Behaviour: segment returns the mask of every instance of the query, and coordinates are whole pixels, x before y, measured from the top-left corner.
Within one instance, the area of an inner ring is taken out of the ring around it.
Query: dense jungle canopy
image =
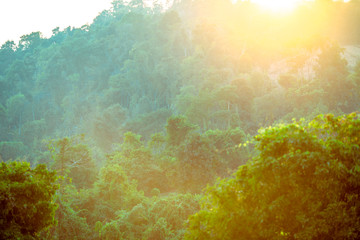
[[[54,26],[52,37],[46,38],[39,31],[23,35],[19,42],[7,41],[0,48],[0,239],[154,239],[360,239],[360,119],[358,113],[360,106],[360,0],[338,1],[325,0],[303,1],[290,11],[279,12],[268,10],[251,1],[201,0],[154,1],[136,0],[114,0],[111,8],[100,13],[91,24],[76,28],[61,29]]]

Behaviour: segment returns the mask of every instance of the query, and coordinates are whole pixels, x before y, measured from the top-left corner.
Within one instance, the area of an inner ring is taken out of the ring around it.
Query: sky
[[[69,26],[76,27],[80,27],[85,24],[90,24],[97,15],[105,9],[110,9],[112,0],[0,0],[0,46],[8,40],[12,40],[17,43],[21,36],[38,31],[42,32],[44,37],[50,37],[53,29],[60,26],[60,31]]]
[[[44,37],[50,37],[52,34],[52,30],[59,26],[61,31],[62,30],[69,26],[76,27],[80,27],[85,24],[91,24],[94,18],[101,12],[106,9],[110,9],[112,0],[0,0],[0,46],[8,40],[13,40],[17,44],[21,36],[38,31],[42,32]],[[285,10],[300,0],[251,0],[273,10]],[[233,0],[231,1],[235,2],[238,0]]]

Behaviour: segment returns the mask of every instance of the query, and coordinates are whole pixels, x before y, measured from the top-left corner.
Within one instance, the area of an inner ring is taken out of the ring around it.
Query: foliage
[[[49,145],[49,149],[52,154],[53,161],[53,168],[57,170],[61,176],[67,177],[71,178],[72,183],[79,188],[90,187],[94,183],[96,176],[96,167],[91,155],[89,148],[84,144],[82,144],[83,138],[82,136],[75,136],[71,138],[65,138],[57,140],[50,141]]]
[[[109,157],[109,161],[112,163],[118,164],[124,169],[131,180],[136,180],[140,189],[144,191],[146,195],[150,195],[153,188],[158,188],[161,192],[168,191],[169,187],[165,172],[157,163],[150,150],[146,148],[141,140],[141,136],[130,132],[124,133],[124,142],[120,145],[121,151],[114,151]]]
[[[182,142],[184,141],[186,137],[189,133],[190,132],[195,129],[194,125],[190,124],[184,116],[173,116],[168,119],[166,127],[167,139],[167,143],[171,146],[177,146]]]
[[[197,134],[193,134],[180,146],[178,152],[177,156],[178,160],[179,178],[181,188],[188,191],[198,192],[208,183],[212,182],[217,175],[218,177],[222,169],[219,157],[212,146],[210,141],[206,138]]]
[[[130,208],[132,206],[134,206],[141,201],[141,193],[136,190],[136,184],[129,180],[121,166],[115,164],[111,164],[102,169],[100,173],[100,178],[95,184],[96,194],[99,199],[102,199],[103,203],[111,207],[112,211],[111,214],[114,214],[118,210]]]
[[[0,155],[2,160],[5,161],[10,160],[14,160],[25,155],[28,151],[27,147],[21,142],[0,142]]]
[[[40,232],[55,224],[54,214],[57,206],[54,202],[54,195],[59,186],[55,184],[57,178],[54,171],[48,171],[44,165],[39,165],[32,169],[29,163],[23,162],[12,162],[6,163],[2,162],[0,166],[0,200],[1,204],[0,219],[0,239],[37,239]]]
[[[201,1],[176,1],[167,9],[160,10],[158,2],[153,9],[141,1],[114,1],[111,9],[104,11],[97,16],[92,24],[77,28],[54,29],[51,37],[45,38],[39,31],[23,35],[19,42],[8,41],[0,47],[0,127],[1,141],[22,142],[34,153],[37,149],[36,142],[46,138],[61,138],[88,132],[86,141],[94,144],[106,153],[110,153],[115,145],[120,142],[123,134],[129,131],[142,135],[144,140],[149,140],[154,133],[163,131],[170,116],[185,115],[188,123],[198,125],[200,131],[241,127],[248,134],[254,134],[259,126],[268,126],[292,114],[293,109],[299,109],[305,117],[320,105],[326,105],[330,113],[358,111],[359,87],[355,71],[349,79],[349,67],[344,59],[344,51],[341,46],[359,41],[358,20],[359,2],[354,0],[348,3],[336,1],[307,2],[306,6],[294,10],[290,21],[286,15],[275,17],[251,3],[213,0],[211,5]],[[184,136],[173,136],[169,131],[169,144],[176,145],[184,140]],[[29,161],[33,162],[44,153],[30,154]]]
[[[336,115],[359,110],[360,65],[354,65],[352,59],[360,39],[360,1],[308,1],[288,14],[273,14],[258,7],[251,1],[195,0],[167,1],[166,7],[156,0],[153,7],[144,0],[114,0],[111,9],[101,12],[91,24],[80,27],[54,28],[52,36],[46,39],[39,31],[23,35],[18,43],[8,41],[0,47],[0,161],[23,158],[33,164],[44,163],[58,171],[60,188],[56,198],[59,207],[55,215],[58,225],[40,234],[42,239],[182,239],[185,231],[183,224],[189,215],[199,210],[198,197],[184,192],[200,193],[207,184],[213,184],[217,177],[227,177],[247,161],[249,153],[259,154],[230,180],[223,180],[210,190],[204,208],[190,224],[193,230],[205,238],[227,238],[230,230],[234,229],[250,239],[293,238],[347,238],[329,227],[328,223],[343,229],[350,236],[357,234],[350,212],[357,211],[356,195],[348,194],[358,179],[335,161],[335,155],[346,168],[345,159],[355,159],[357,153],[352,147],[356,137],[355,117],[344,117],[335,128],[336,117],[320,118],[308,126],[304,123],[319,114],[332,113]],[[302,122],[278,126],[266,130],[257,137],[258,144],[254,150],[249,141],[259,128],[281,123],[289,123],[293,117],[306,119]],[[245,199],[242,192],[233,193],[234,189],[246,189]],[[207,225],[200,225],[200,232],[194,226],[208,220]],[[43,146],[43,142],[49,142],[49,149]]]
[[[340,105],[342,109],[346,110],[346,106],[348,101],[350,100],[351,90],[354,86],[351,82],[346,79],[347,74],[348,75],[347,64],[346,60],[340,55],[344,52],[337,44],[331,44],[330,42],[330,46],[324,48],[322,52],[319,56],[317,72],[316,73],[320,80],[319,83],[324,91],[325,95],[326,102],[329,106],[333,106]]]
[[[216,154],[221,158],[225,165],[231,169],[236,169],[240,165],[245,163],[248,156],[244,149],[239,148],[238,145],[242,143],[246,142],[246,136],[243,130],[239,128],[235,128],[233,129],[229,129],[225,131],[217,130],[209,130],[205,133],[206,137],[210,139],[215,149]]]
[[[307,125],[300,122],[263,129],[255,139],[257,143],[256,147],[259,153],[254,159],[247,164],[239,168],[233,178],[220,180],[213,186],[208,188],[206,196],[203,200],[202,210],[190,218],[186,239],[331,239],[358,239],[360,234],[359,215],[359,172],[360,122],[358,114],[353,114],[336,117],[332,115],[319,116]]]
[[[184,233],[183,226],[189,215],[195,212],[200,208],[196,197],[190,194],[172,194],[161,198],[150,198],[132,208],[131,210],[125,211],[121,211],[117,213],[117,218],[111,222],[101,225],[99,232],[100,232],[101,239],[114,239],[118,238],[133,239],[182,239]]]

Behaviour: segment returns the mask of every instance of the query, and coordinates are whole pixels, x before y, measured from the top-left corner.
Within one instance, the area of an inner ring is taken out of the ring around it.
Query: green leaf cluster
[[[58,187],[56,183],[57,177],[54,171],[48,171],[44,165],[39,165],[32,169],[29,163],[23,162],[10,162],[6,163],[2,162],[0,165],[0,201],[1,205],[0,216],[0,239],[38,239],[40,232],[45,230],[56,223],[54,216],[57,205],[54,200],[54,196]]]
[[[255,138],[258,155],[245,165],[240,167],[232,178],[220,180],[212,187],[208,187],[202,205],[202,209],[190,218],[185,239],[358,239],[360,235],[359,194],[360,184],[359,163],[360,131],[360,120],[357,114],[353,114],[336,117],[332,115],[319,116],[308,124],[297,122],[265,129]]]

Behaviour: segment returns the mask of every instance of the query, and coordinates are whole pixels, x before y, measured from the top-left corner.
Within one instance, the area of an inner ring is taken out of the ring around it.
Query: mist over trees
[[[19,42],[8,41],[0,47],[0,161],[0,201],[3,207],[0,238],[17,239],[296,239],[358,239],[360,234],[359,217],[359,118],[356,113],[360,108],[360,1],[304,1],[293,12],[280,14],[265,10],[250,1],[188,0],[170,2],[166,5],[138,0],[128,1],[114,0],[111,9],[101,12],[91,24],[78,28],[54,29],[51,37],[45,39],[39,31],[22,36]],[[40,220],[35,224],[30,222],[40,213]]]

